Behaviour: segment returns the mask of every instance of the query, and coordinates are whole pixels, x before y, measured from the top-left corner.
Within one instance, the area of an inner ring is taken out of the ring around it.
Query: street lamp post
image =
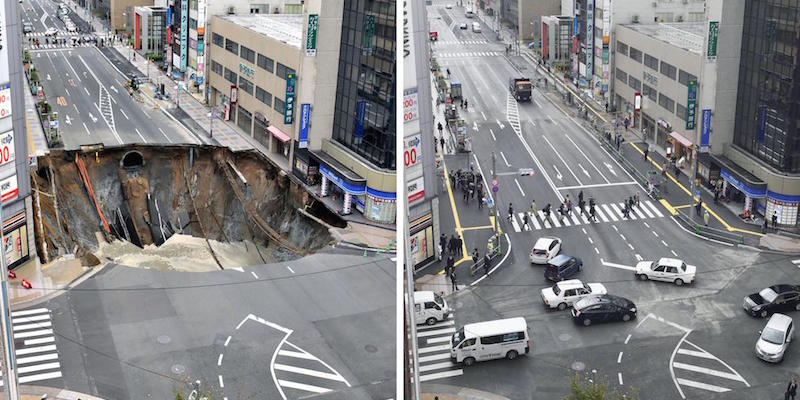
[[[216,116],[215,112],[213,108],[214,107],[210,107],[210,112],[208,113],[209,121],[209,137],[213,139],[213,122]]]

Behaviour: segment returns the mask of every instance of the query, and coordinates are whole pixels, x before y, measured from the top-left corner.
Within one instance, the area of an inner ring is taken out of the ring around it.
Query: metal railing
[[[690,216],[680,210],[676,210],[676,216],[680,223],[682,223],[691,229],[695,233],[702,236],[736,245],[744,244],[744,236],[740,234],[718,229],[709,227],[696,221],[692,220]]]

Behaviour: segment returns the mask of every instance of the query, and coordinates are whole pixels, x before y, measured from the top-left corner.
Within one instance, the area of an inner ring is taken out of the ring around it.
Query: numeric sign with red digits
[[[409,89],[404,91],[403,108],[404,123],[412,122],[418,118],[418,97],[417,88]]]
[[[10,83],[4,83],[0,85],[0,119],[7,117],[11,115],[11,94]]]
[[[15,156],[14,143],[14,139],[13,130],[0,134],[0,166],[4,165],[15,160]]]
[[[406,168],[412,167],[417,164],[420,159],[421,153],[421,134],[416,134],[404,138],[404,164]]]

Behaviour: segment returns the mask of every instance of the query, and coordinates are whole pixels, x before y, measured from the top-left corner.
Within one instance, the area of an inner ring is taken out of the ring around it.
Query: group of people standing
[[[569,217],[572,211],[573,205],[572,201],[569,197],[569,195],[565,195],[557,210],[561,219]],[[530,215],[536,218],[537,214],[537,205],[535,199],[533,199],[530,206],[530,213],[523,213],[522,220],[522,229],[529,229]],[[578,195],[578,205],[581,215],[586,215],[586,203],[582,189]],[[595,202],[592,196],[588,198],[589,209],[588,213],[591,220],[596,221],[595,212]],[[552,211],[550,202],[541,210],[544,215],[544,220],[549,219]],[[508,214],[507,220],[511,221],[513,217],[514,213],[513,203],[509,203]],[[635,198],[638,205],[638,193]]]

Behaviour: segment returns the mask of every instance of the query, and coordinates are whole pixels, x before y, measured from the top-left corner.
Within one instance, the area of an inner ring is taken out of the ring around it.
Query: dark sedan
[[[562,254],[551,259],[545,268],[544,275],[545,278],[551,281],[558,282],[572,277],[578,274],[582,269],[582,259]]]
[[[595,323],[614,321],[622,321],[626,322],[636,318],[637,309],[633,302],[625,298],[612,295],[605,294],[586,297],[574,303],[572,312],[573,322],[588,326]]]
[[[760,291],[760,292],[751,294],[745,297],[743,303],[743,308],[752,316],[764,318],[773,313],[782,311],[795,310],[800,310],[800,286],[784,284],[780,284],[771,286]]]

